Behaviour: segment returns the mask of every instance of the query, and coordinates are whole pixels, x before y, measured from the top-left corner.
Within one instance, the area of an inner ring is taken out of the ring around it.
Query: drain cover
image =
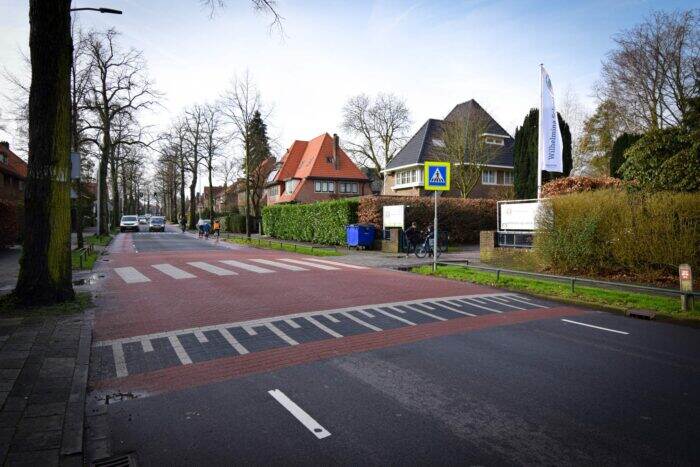
[[[91,464],[91,467],[133,467],[137,466],[134,455],[132,454],[125,454],[123,455],[118,455],[107,458],[102,459],[95,461]]]

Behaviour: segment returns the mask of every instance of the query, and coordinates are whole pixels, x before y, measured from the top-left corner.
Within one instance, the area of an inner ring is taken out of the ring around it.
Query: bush
[[[24,212],[23,204],[6,201],[0,201],[0,219],[3,219],[0,223],[0,248],[10,246],[18,242],[21,238],[22,228],[24,220],[23,216]]]
[[[439,230],[449,232],[450,242],[460,244],[478,242],[480,230],[496,230],[496,201],[491,199],[440,198],[438,203]],[[415,221],[421,229],[433,223],[434,210],[432,197],[365,196],[360,198],[358,213],[358,222],[367,223],[382,228],[383,206],[388,205],[406,205],[405,220],[407,226]]]
[[[307,204],[293,204],[268,206],[263,209],[263,229],[266,234],[277,238],[325,244],[336,244],[341,245],[346,243],[346,226],[357,222],[358,201],[345,199]]]
[[[557,196],[567,194],[591,191],[603,189],[618,188],[625,186],[625,182],[613,177],[597,177],[575,176],[556,179],[547,183],[542,186],[542,196],[545,197]]]
[[[677,274],[678,265],[686,263],[697,269],[700,252],[700,193],[673,193],[663,192],[648,194],[609,189],[594,192],[578,193],[551,198],[549,202],[549,209],[539,218],[539,229],[535,238],[535,252],[550,269],[564,273],[629,273],[637,275]]]
[[[238,213],[230,213],[223,218],[223,222],[224,224],[223,229],[228,232],[237,233],[245,233],[245,216]],[[254,218],[251,217],[251,227],[255,226]]]
[[[626,158],[625,151],[637,142],[641,137],[641,135],[628,133],[624,133],[615,140],[612,149],[610,159],[610,165],[609,172],[611,177],[621,178],[619,170]]]
[[[626,180],[635,180],[640,188],[647,191],[661,191],[666,190],[691,192],[700,190],[700,143],[693,144],[691,137],[687,132],[680,128],[670,128],[650,131],[625,152],[626,159],[620,170]]]

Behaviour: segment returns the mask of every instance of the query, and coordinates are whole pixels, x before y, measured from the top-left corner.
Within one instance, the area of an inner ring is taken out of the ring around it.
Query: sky
[[[582,1],[471,0],[457,1],[310,1],[279,0],[277,6],[283,19],[283,34],[269,29],[270,17],[254,12],[248,0],[226,0],[226,6],[212,19],[197,0],[73,0],[73,7],[102,6],[124,10],[121,16],[84,12],[75,14],[83,27],[102,29],[113,27],[122,33],[122,45],[142,50],[148,63],[148,74],[165,97],[163,105],[143,117],[148,124],[164,127],[187,105],[215,100],[228,87],[232,77],[248,72],[260,91],[264,105],[271,111],[267,124],[280,149],[288,147],[295,139],[309,139],[325,132],[343,134],[340,127],[342,106],[349,97],[361,93],[390,92],[404,99],[411,113],[413,133],[429,118],[443,118],[455,104],[474,98],[511,134],[538,100],[539,64],[543,62],[549,73],[557,96],[574,92],[589,111],[596,106],[592,88],[599,75],[602,59],[613,46],[613,35],[640,22],[652,9],[686,9],[697,7],[697,1],[677,0],[651,1],[632,0]],[[28,51],[28,8],[26,0],[0,0],[0,64],[11,71],[20,69],[20,50]],[[0,129],[0,139],[13,140],[12,124],[5,133]],[[0,96],[7,95],[10,88],[0,79]]]

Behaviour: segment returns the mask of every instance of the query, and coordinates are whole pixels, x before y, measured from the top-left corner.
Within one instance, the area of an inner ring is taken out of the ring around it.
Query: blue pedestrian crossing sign
[[[424,189],[434,191],[445,191],[450,190],[450,162],[437,162],[430,161],[425,162],[424,171]]]

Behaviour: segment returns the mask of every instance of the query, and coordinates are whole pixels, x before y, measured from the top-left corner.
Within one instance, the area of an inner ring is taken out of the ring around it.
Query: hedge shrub
[[[551,198],[548,209],[540,217],[540,228],[535,237],[535,252],[550,269],[564,273],[630,273],[635,275],[676,274],[679,264],[687,263],[697,270],[700,253],[700,193],[637,193],[621,189],[609,189],[592,192],[577,193]]]
[[[439,217],[439,230],[446,230],[449,234],[451,243],[461,244],[478,242],[480,230],[496,230],[496,200],[486,199],[440,198],[438,203]],[[372,224],[382,229],[383,205],[406,205],[405,220],[407,226],[414,221],[421,230],[433,223],[434,210],[432,197],[365,196],[360,198],[358,213],[358,222]]]
[[[357,223],[358,200],[335,200],[308,204],[293,204],[268,206],[263,209],[263,229],[264,233],[273,237],[290,240],[305,241],[322,244],[336,244],[341,245],[346,243],[346,225]]]
[[[545,183],[542,187],[542,197],[557,196],[567,194],[613,188],[621,188],[627,183],[617,178],[611,177],[600,177],[574,176],[561,178]]]

